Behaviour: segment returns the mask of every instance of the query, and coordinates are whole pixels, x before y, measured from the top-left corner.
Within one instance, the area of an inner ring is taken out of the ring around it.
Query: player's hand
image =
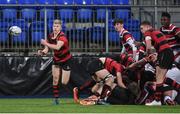
[[[42,51],[44,50],[38,50],[38,51],[37,55],[41,56],[46,54]]]
[[[154,54],[150,54],[148,57],[149,61],[155,62],[157,59],[157,53],[152,53]]]
[[[45,46],[47,45],[47,41],[45,39],[41,39],[41,44]]]

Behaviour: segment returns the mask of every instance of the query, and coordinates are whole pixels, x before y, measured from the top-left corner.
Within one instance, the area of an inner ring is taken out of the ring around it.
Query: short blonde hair
[[[55,19],[53,22],[53,24],[58,24],[62,25],[62,21],[58,19]]]

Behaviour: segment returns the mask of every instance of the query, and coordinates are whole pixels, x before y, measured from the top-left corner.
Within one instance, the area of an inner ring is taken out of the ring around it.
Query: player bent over
[[[92,75],[94,78],[94,80],[100,79],[104,83],[101,96],[100,98],[105,100],[111,93],[112,90],[111,87],[115,80],[116,78],[118,86],[123,87],[121,88],[126,88],[126,87],[122,81],[122,77],[121,74],[123,70],[123,66],[112,59],[111,58],[107,58],[101,57],[103,58],[97,58],[93,60],[88,64],[87,69],[91,76]],[[75,93],[77,90],[77,88],[75,88],[74,91]]]

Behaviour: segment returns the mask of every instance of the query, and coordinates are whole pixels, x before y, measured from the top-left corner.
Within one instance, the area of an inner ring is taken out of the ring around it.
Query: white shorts
[[[176,68],[178,67],[173,67],[171,70],[170,68],[166,74],[166,77],[172,78],[171,79],[176,81],[176,82],[180,84],[180,69]]]

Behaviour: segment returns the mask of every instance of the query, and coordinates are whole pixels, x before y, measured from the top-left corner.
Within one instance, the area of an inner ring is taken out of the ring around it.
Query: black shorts
[[[117,86],[112,90],[112,91],[110,96],[107,98],[107,102],[111,104],[119,104],[123,105],[128,104],[134,104],[134,99],[136,98],[132,95],[133,94],[128,91],[130,90]]]
[[[173,61],[174,63],[174,55],[172,50],[170,49],[166,49],[162,51],[163,52],[158,53],[157,64],[160,68],[167,69],[171,69],[172,67]]]
[[[53,61],[53,65],[59,65],[63,70],[68,71],[72,69],[72,58],[68,59],[67,61],[63,62],[57,62]]]
[[[87,66],[87,71],[91,74],[89,75],[94,75],[95,73],[96,72],[100,70],[104,69],[104,66],[102,62],[100,61],[102,60],[96,59],[92,60]]]

